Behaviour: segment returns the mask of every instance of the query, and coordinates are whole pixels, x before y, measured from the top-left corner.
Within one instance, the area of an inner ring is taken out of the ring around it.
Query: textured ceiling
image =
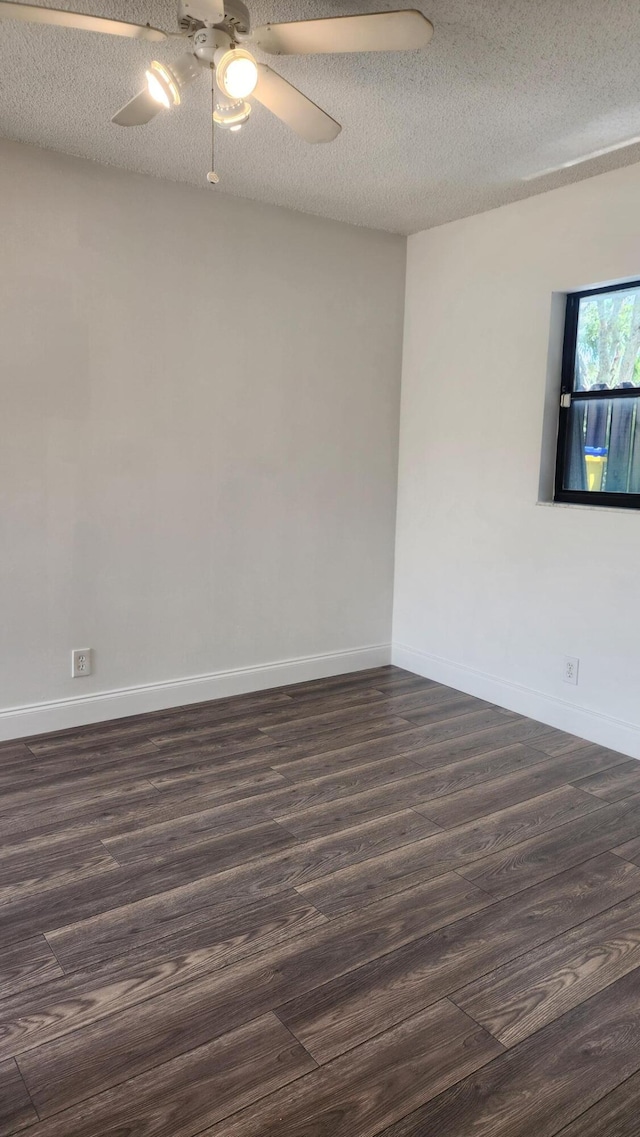
[[[126,130],[112,125],[109,116],[144,84],[144,70],[153,56],[171,62],[184,48],[178,39],[158,45],[8,21],[0,22],[0,135],[161,177],[193,183],[209,193],[226,192],[391,231],[410,233],[640,159],[640,145],[533,182],[522,182],[522,176],[640,133],[640,4],[632,0],[425,0],[419,5],[435,26],[435,36],[426,50],[401,54],[272,58],[268,61],[343,124],[343,133],[331,145],[307,146],[257,104],[249,124],[236,136],[217,132],[219,189],[208,189],[204,181],[209,165],[209,91],[204,80],[186,92],[180,109],[161,115],[145,127]],[[317,0],[254,0],[250,7],[254,24],[404,6],[372,0],[347,4]],[[172,0],[56,0],[55,5],[176,29],[176,4]]]

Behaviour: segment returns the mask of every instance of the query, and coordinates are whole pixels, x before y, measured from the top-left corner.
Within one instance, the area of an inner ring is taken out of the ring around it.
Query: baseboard
[[[280,661],[260,666],[243,668],[91,694],[84,696],[0,710],[0,740],[9,740],[179,706],[387,665],[391,662],[391,645],[383,644],[342,651]]]
[[[574,704],[547,694],[528,688],[401,644],[393,644],[392,649],[392,664],[442,683],[595,743],[640,759],[640,726]]]

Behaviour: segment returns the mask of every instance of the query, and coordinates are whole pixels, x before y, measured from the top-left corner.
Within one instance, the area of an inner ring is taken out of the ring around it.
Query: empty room
[[[419,9],[397,9],[378,0],[0,0],[0,1137],[637,1137],[640,1132],[640,594],[640,7],[632,0],[424,0]]]

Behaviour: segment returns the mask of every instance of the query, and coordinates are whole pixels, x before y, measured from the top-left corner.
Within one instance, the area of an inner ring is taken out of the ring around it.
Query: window
[[[640,508],[640,280],[630,283],[567,295],[562,372],[562,384],[555,494],[555,501]]]

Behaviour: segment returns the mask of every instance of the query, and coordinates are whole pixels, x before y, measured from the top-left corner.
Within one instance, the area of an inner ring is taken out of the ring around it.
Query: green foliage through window
[[[583,298],[580,305],[575,364],[576,368],[575,389],[584,391],[610,389],[626,386],[640,387],[640,287],[626,291],[606,292]]]

